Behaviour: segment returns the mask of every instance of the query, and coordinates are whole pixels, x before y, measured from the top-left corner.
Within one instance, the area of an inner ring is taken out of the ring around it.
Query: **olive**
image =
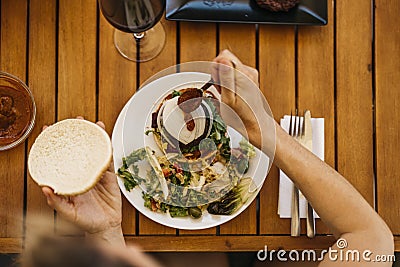
[[[196,207],[190,207],[189,210],[188,209],[190,215],[194,218],[196,218],[196,219],[201,217],[202,216],[202,212],[200,208]]]

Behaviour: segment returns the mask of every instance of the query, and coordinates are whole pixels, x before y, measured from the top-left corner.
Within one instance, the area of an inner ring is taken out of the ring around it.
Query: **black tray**
[[[168,20],[189,21],[222,22],[251,23],[272,24],[307,25],[327,25],[327,0],[303,0],[295,7],[288,12],[273,12],[260,8],[254,0],[167,0],[166,7],[166,17]]]

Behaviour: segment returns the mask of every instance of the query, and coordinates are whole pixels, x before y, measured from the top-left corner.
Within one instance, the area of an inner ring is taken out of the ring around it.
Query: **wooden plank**
[[[24,143],[15,148],[1,153],[0,154],[0,228],[0,237],[18,237],[22,236],[23,228],[23,211],[24,189],[24,172],[25,146]],[[26,68],[27,20],[27,0],[17,0],[15,1],[1,1],[1,35],[0,39],[1,45],[0,70],[13,74],[24,81],[26,76]]]
[[[195,251],[202,252],[246,252],[251,251],[256,252],[262,249],[267,245],[269,251],[282,249],[287,251],[296,249],[297,250],[314,249],[318,251],[327,248],[335,242],[333,236],[318,236],[314,239],[310,239],[304,236],[297,238],[293,238],[286,236],[186,236],[184,240],[180,237],[162,236],[126,236],[125,239],[128,245],[139,245],[145,252],[191,252]],[[22,238],[0,238],[0,253],[22,253]],[[395,235],[394,242],[396,252],[400,252],[400,237]]]
[[[164,47],[160,54],[155,58],[149,61],[140,64],[140,85],[144,82],[149,78],[160,71],[165,69],[176,64],[177,47],[177,43],[176,22],[168,21],[164,17],[161,21],[166,33],[166,42]]]
[[[335,242],[333,236],[318,236],[314,239],[310,239],[304,236],[297,238],[291,238],[287,236],[208,236],[187,236],[184,240],[180,237],[160,236],[127,236],[125,239],[128,245],[139,245],[145,252],[190,252],[194,251],[201,252],[246,252],[251,251],[256,252],[263,249],[266,244],[269,251],[282,249],[287,251],[290,250],[297,250],[314,249],[318,251],[327,248]],[[22,238],[0,238],[0,253],[22,253]],[[400,252],[400,241],[399,237],[395,237],[395,251]]]
[[[307,109],[311,110],[312,116],[325,118],[325,161],[335,169],[335,136],[334,105],[335,101],[334,96],[335,87],[334,82],[334,25],[333,6],[328,4],[328,25],[324,27],[300,27],[298,30],[298,47],[297,58],[298,66],[297,72],[298,82],[298,109],[302,111]],[[317,233],[328,233],[329,231],[322,221],[317,218],[316,227]],[[305,225],[305,220],[301,222]]]
[[[36,120],[36,125],[29,139],[29,148],[32,145],[35,139],[41,131],[42,126],[54,123],[55,117],[56,70],[56,2],[52,0],[30,0],[30,6],[29,25],[30,29],[29,36],[29,62],[28,73],[29,85],[34,95],[37,109]],[[40,187],[32,180],[28,173],[27,192],[26,235],[29,236],[31,230],[35,232],[35,226],[32,225],[39,215],[41,220],[49,224],[53,224],[54,216],[53,210],[49,208]]]
[[[279,122],[283,115],[288,114],[295,106],[295,34],[294,27],[285,27],[260,25],[259,32],[259,59],[260,87],[268,102],[273,113],[275,119]],[[286,219],[280,219],[277,213],[279,184],[279,170],[273,165],[260,193],[260,234],[288,234],[290,230],[290,220]]]
[[[371,4],[370,0],[356,1],[336,1],[337,34],[336,47],[337,54],[336,56],[337,66],[336,70],[337,80],[337,111],[336,115],[337,119],[337,163],[338,171],[352,183],[361,193],[372,206],[374,202],[373,191],[373,138],[372,95],[372,74],[371,70],[372,58],[372,52],[371,35],[372,31],[371,18]]]
[[[255,25],[251,24],[220,24],[219,29],[219,50],[229,49],[241,60],[243,64],[256,68],[256,30]]]
[[[99,100],[98,119],[105,123],[107,132],[111,135],[115,122],[121,110],[130,97],[135,93],[136,87],[136,63],[125,59],[119,53],[115,47],[113,40],[114,29],[105,19],[102,14],[100,17],[99,48]],[[123,195],[122,197],[122,212],[123,218],[122,222],[123,232],[126,234],[135,234],[135,223],[136,211]]]
[[[176,64],[176,46],[177,42],[176,37],[176,23],[171,21],[167,21],[163,18],[161,21],[165,29],[166,33],[166,43],[164,48],[160,54],[154,59],[150,61],[140,64],[140,83],[142,83],[153,75],[162,70],[168,67],[172,66]],[[175,234],[176,230],[172,228],[161,225],[149,219],[140,213],[139,218],[139,233],[144,235],[149,234]]]
[[[89,1],[83,0],[59,0],[59,15],[58,58],[58,112],[57,116],[58,120],[74,117],[79,115],[93,122],[96,118],[96,30],[97,2],[94,0]],[[63,220],[58,218],[57,223],[57,230],[70,234],[70,225]]]
[[[216,24],[212,23],[184,22],[180,22],[180,63],[191,61],[211,61],[216,55],[216,39],[217,35],[216,28]],[[195,41],[200,38],[201,42]]]
[[[211,61],[215,57],[216,53],[216,25],[211,23],[201,23],[181,22],[180,25],[180,59],[181,63],[185,62],[194,61]],[[194,231],[190,230],[180,230],[179,233],[183,235],[188,234],[216,234],[216,227],[206,229]],[[199,37],[200,35],[203,42],[195,42]]]
[[[96,7],[97,1],[73,0],[59,0],[59,53],[58,57],[59,63],[58,70],[58,118],[59,120],[80,115],[85,117],[86,119],[94,121],[96,116]]]
[[[0,238],[0,253],[20,253],[22,252],[23,240],[22,238]]]
[[[400,214],[400,196],[396,193],[400,191],[400,186],[398,179],[400,176],[400,168],[398,162],[398,154],[400,150],[400,121],[397,119],[400,115],[400,105],[398,101],[400,97],[400,31],[398,27],[393,25],[399,25],[400,19],[398,15],[400,11],[400,2],[392,0],[376,0],[375,26],[376,48],[375,52],[376,72],[376,149],[377,175],[377,202],[378,211],[395,234],[400,234],[400,226],[399,222]]]
[[[244,64],[256,68],[256,31],[255,25],[253,25],[220,24],[219,34],[220,50],[227,49],[231,50]],[[234,219],[220,226],[220,234],[255,234],[257,231],[257,222],[256,201],[254,201],[247,209]]]
[[[185,236],[185,238],[178,237],[156,236],[146,236],[126,237],[126,241],[128,245],[131,244],[139,245],[144,251],[151,252],[238,252],[256,252],[264,249],[267,245],[268,251],[275,250],[298,250],[311,249],[319,250],[326,249],[335,242],[333,236],[318,236],[312,239],[303,236],[296,238],[292,238],[288,236],[234,236]]]

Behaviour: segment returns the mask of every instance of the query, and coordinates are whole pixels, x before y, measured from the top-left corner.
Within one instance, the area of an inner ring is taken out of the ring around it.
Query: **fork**
[[[300,225],[299,204],[299,189],[293,184],[292,196],[291,215],[291,236],[295,237],[300,236]],[[294,118],[291,111],[291,113],[289,127],[289,135],[297,139],[301,135],[302,127],[300,118],[298,116],[298,112],[296,108],[295,116]]]

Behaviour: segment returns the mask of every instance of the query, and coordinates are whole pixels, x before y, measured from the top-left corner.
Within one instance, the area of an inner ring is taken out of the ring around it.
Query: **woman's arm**
[[[259,141],[260,133],[270,132],[271,120],[267,112],[258,106],[252,105],[254,98],[261,97],[261,92],[252,92],[250,97],[246,97],[247,87],[236,82],[236,93],[245,101],[236,101],[232,91],[226,88],[221,88],[222,99],[236,111],[243,120],[248,130],[250,141],[261,149],[267,154],[271,152],[269,147],[259,147],[263,143],[270,143],[274,139],[276,143],[275,156],[275,164],[287,174],[310,202],[321,218],[330,228],[337,237],[345,238],[348,244],[347,249],[357,249],[361,252],[368,249],[375,254],[393,254],[393,237],[390,230],[386,224],[353,186],[341,175],[306,149],[284,131],[279,125],[274,122],[276,131],[275,138],[265,133]],[[242,64],[239,59],[226,49],[213,61],[228,66],[247,75],[256,83],[258,79],[255,75],[256,71]],[[366,262],[334,262],[326,258],[321,266],[340,265],[363,266]],[[216,70],[213,74],[219,82],[228,71],[226,67],[220,67],[221,71]],[[255,116],[250,116],[249,107],[242,107],[247,101]],[[389,262],[379,266],[390,266]],[[253,131],[259,126],[260,131]],[[257,122],[254,118],[262,118]]]
[[[306,149],[290,136],[277,124],[276,131],[276,147],[275,164],[287,174],[306,197],[321,218],[334,233],[336,237],[344,238],[349,246],[345,249],[351,250],[358,249],[361,253],[365,250],[371,250],[375,256],[376,254],[392,255],[394,250],[392,233],[386,224],[361,195],[346,179],[328,165]],[[333,262],[326,257],[320,266],[330,266],[334,264],[355,266],[358,264],[363,267],[366,262]],[[391,266],[390,262],[379,266]]]

